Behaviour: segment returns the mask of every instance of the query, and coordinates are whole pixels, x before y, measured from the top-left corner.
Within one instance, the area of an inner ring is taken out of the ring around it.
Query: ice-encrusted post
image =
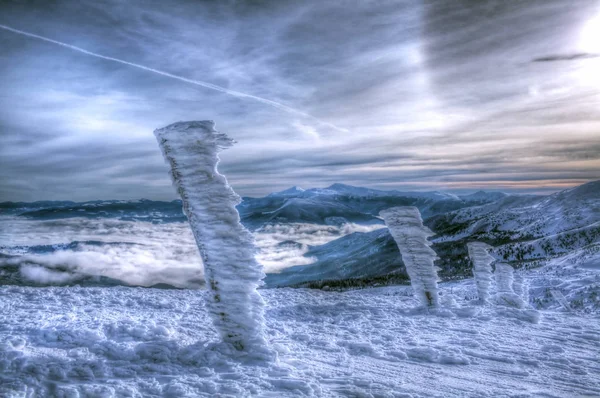
[[[493,247],[483,242],[470,242],[467,244],[469,256],[473,264],[473,273],[474,275],[480,302],[484,303],[488,302],[490,296],[489,291],[492,279],[492,269],[491,264],[496,260],[488,253]]]
[[[204,266],[205,279],[210,292],[207,307],[223,340],[238,351],[261,355],[270,355],[263,332],[264,318],[264,303],[257,290],[264,276],[262,268],[255,258],[255,249],[252,235],[240,222],[239,214],[235,207],[242,200],[229,185],[225,177],[216,170],[219,162],[218,152],[232,146],[234,141],[222,133],[216,132],[213,121],[177,122],[154,132],[163,154],[171,169],[172,180],[183,202],[183,209],[190,223]]]
[[[529,304],[529,287],[526,282],[523,274],[519,272],[512,273],[514,278],[513,283],[513,291],[520,297],[521,297],[525,304]]]
[[[524,308],[524,303],[520,296],[516,294],[513,289],[513,277],[514,269],[509,264],[501,263],[497,263],[495,266],[495,270],[494,274],[495,278],[497,291],[496,296],[496,300],[497,304],[519,308]]]
[[[398,246],[415,294],[423,306],[439,306],[437,267],[433,266],[437,256],[427,238],[434,235],[430,229],[424,226],[419,210],[415,207],[407,207],[394,207],[381,211],[380,215],[384,220]]]

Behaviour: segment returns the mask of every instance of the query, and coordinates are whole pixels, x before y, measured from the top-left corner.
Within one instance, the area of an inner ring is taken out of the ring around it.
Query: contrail
[[[0,24],[0,28],[14,33],[33,38],[61,46],[90,56],[115,62],[130,66],[171,78],[234,96],[240,98],[248,98],[273,107],[289,113],[305,117],[311,119],[320,124],[324,125],[341,132],[348,132],[348,130],[322,120],[304,112],[290,107],[281,103],[257,96],[229,89],[203,81],[194,80],[127,61],[89,51],[82,48],[35,34]]]

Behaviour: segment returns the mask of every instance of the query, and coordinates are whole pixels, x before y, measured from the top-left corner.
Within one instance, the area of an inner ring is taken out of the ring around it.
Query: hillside
[[[491,194],[479,192],[470,196],[474,200],[490,200],[496,197],[497,201],[436,215],[426,218],[425,222],[437,235],[432,238],[433,248],[440,258],[435,264],[440,268],[439,275],[444,281],[472,276],[466,245],[470,241],[485,241],[496,247],[493,253],[499,260],[508,261],[515,267],[544,265],[547,260],[558,257],[600,241],[600,181],[596,181],[547,196]],[[310,249],[304,256],[316,258],[314,263],[285,269],[281,274],[270,274],[266,279],[268,286],[300,285],[312,281],[321,281],[324,285],[328,281],[340,279],[381,277],[387,276],[404,275],[404,267],[397,248],[386,228],[368,233],[356,233],[342,237],[317,248]]]
[[[238,208],[244,223],[251,228],[255,229],[267,223],[294,223],[341,224],[350,222],[362,224],[383,224],[378,215],[380,211],[390,207],[399,206],[415,206],[419,208],[425,218],[426,217],[497,200],[497,194],[481,193],[477,195],[460,197],[452,194],[436,192],[414,192],[388,191],[378,190],[341,184],[334,184],[326,188],[314,188],[305,190],[295,187],[260,198],[245,198]]]
[[[551,257],[569,252],[598,241],[600,237],[600,181],[595,181],[547,196],[508,196],[496,202],[431,217],[426,224],[439,234],[434,238],[434,242],[448,242],[453,241],[459,244],[467,240],[483,240],[497,247],[495,253],[499,259],[515,262]]]

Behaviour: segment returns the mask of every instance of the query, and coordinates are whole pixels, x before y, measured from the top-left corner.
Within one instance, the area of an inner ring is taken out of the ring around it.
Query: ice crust
[[[438,287],[437,283],[438,279],[437,272],[434,262],[437,256],[434,250],[430,247],[432,243],[426,238],[435,235],[430,229],[424,226],[418,207],[406,206],[408,207],[392,207],[379,213],[384,220],[398,246],[416,297],[423,306],[439,306]]]
[[[457,307],[446,307],[444,312],[415,308],[412,287],[399,285],[342,292],[284,288],[261,291],[268,308],[266,331],[272,347],[278,352],[278,362],[265,362],[260,366],[237,360],[211,344],[217,335],[208,308],[204,304],[212,292],[204,290],[172,289],[54,287],[45,288],[0,286],[0,397],[394,397],[569,397],[598,396],[598,363],[596,354],[600,349],[600,325],[597,314],[579,311],[566,314],[552,298],[545,314],[549,322],[533,322],[533,313],[504,306],[472,306],[467,298],[477,293],[471,280],[440,283],[441,297],[455,300]],[[535,298],[543,298],[553,273],[540,275],[537,268],[524,274],[539,288],[531,290]],[[581,274],[565,278],[564,282],[579,283]]]
[[[209,292],[207,306],[216,327],[224,341],[238,351],[263,356],[269,354],[264,335],[264,303],[257,290],[264,277],[262,267],[255,258],[256,251],[251,233],[241,224],[239,214],[235,207],[242,200],[229,185],[225,177],[218,172],[217,167],[219,161],[218,152],[232,146],[234,141],[226,135],[215,130],[213,121],[177,122],[154,132],[164,156],[170,167],[172,180],[183,202],[183,210],[187,216],[203,262],[206,282]]]
[[[496,260],[488,253],[493,247],[483,242],[470,242],[467,244],[469,256],[473,263],[473,269],[479,300],[484,303],[489,301],[490,293],[490,287],[492,280],[492,269],[491,264]]]

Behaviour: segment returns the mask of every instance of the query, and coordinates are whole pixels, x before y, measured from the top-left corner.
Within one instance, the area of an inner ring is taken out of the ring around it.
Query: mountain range
[[[468,241],[483,241],[495,247],[492,254],[499,260],[507,262],[517,268],[539,266],[546,260],[586,247],[598,245],[600,240],[600,181],[595,181],[547,196],[535,195],[515,195],[482,192],[454,198],[440,196],[440,201],[449,209],[454,205],[455,209],[446,212],[424,211],[441,207],[429,204],[424,206],[420,201],[415,204],[422,212],[425,224],[437,234],[432,239],[434,249],[440,258],[437,262],[441,279],[452,279],[472,276],[466,245]],[[318,259],[312,264],[288,268],[277,274],[268,274],[266,281],[269,286],[301,285],[317,281],[322,285],[338,279],[379,277],[390,276],[396,279],[405,272],[399,252],[387,228],[366,233],[356,232],[316,248],[312,248],[305,254]],[[432,200],[430,193],[427,199]]]
[[[341,236],[326,243],[312,246],[286,239],[284,246],[304,251],[303,255],[309,264],[289,267],[278,273],[267,274],[266,286],[303,286],[313,283],[321,285],[331,284],[341,280],[351,280],[358,284],[376,281],[406,281],[406,274],[398,249],[378,214],[381,210],[396,206],[416,206],[421,212],[425,224],[437,234],[432,239],[434,249],[440,258],[437,262],[441,279],[455,279],[471,276],[471,268],[466,249],[466,242],[475,240],[486,242],[494,246],[493,255],[498,259],[509,263],[516,267],[535,267],[552,258],[570,253],[575,250],[598,245],[600,238],[600,180],[549,195],[521,195],[481,191],[466,195],[457,195],[441,192],[418,192],[386,191],[340,184],[334,184],[326,188],[305,189],[294,187],[259,198],[244,197],[238,208],[243,225],[256,232],[264,231],[265,227],[286,224],[312,224],[339,227],[349,224],[371,226],[369,232],[356,232]],[[94,219],[105,218],[156,223],[184,222],[185,218],[178,200],[167,202],[143,199],[136,201],[94,201],[79,203],[69,201],[15,202],[0,202],[0,215],[40,221],[80,217]]]

